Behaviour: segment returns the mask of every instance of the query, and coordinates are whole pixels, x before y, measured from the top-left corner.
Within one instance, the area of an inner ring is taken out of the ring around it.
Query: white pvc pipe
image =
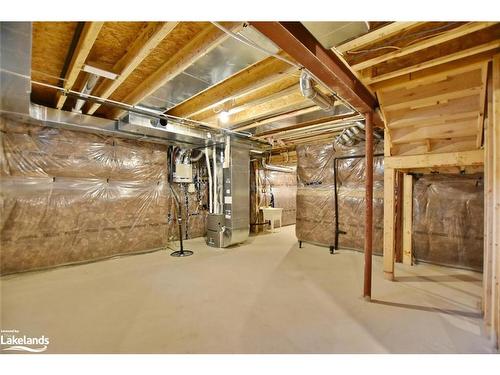
[[[212,175],[211,171],[210,160],[208,154],[209,150],[207,146],[205,149],[205,156],[208,174],[209,192],[209,213],[213,213],[213,200],[212,181]]]
[[[214,144],[212,153],[213,161],[213,190],[213,197],[214,213],[217,214],[219,213],[218,200],[218,196],[217,191],[218,193],[217,178],[217,165],[216,167],[217,162],[216,147]]]

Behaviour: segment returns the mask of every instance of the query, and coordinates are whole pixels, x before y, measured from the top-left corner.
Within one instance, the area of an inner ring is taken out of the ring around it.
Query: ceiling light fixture
[[[224,110],[219,113],[219,120],[223,123],[227,123],[229,121],[230,113],[228,111]]]

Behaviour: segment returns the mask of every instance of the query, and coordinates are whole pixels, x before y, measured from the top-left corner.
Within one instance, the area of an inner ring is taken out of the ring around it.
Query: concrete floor
[[[293,226],[282,228],[281,232],[251,237],[247,243],[231,249],[217,250],[206,247],[202,238],[187,241],[186,248],[194,250],[196,255],[186,258],[172,258],[164,251],[33,273],[3,277],[1,281],[1,329],[18,329],[22,335],[47,335],[50,339],[48,353],[491,353],[494,348],[484,335],[478,307],[481,293],[481,274],[427,265],[411,267],[398,264],[395,271],[399,281],[391,282],[382,279],[382,259],[374,256],[373,303],[362,300],[363,254],[345,250],[330,256],[328,249],[306,244],[303,249],[298,249]]]

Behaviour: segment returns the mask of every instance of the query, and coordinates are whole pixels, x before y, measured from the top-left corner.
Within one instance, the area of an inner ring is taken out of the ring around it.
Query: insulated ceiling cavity
[[[259,50],[249,46],[233,38],[229,37],[223,42],[191,65],[180,74],[175,77],[141,102],[141,106],[160,111],[165,111],[184,101],[230,76],[267,57],[267,54]],[[259,43],[259,38],[263,38],[256,30],[251,27],[245,27],[238,33],[246,38]],[[275,52],[276,50],[275,46],[265,46]]]

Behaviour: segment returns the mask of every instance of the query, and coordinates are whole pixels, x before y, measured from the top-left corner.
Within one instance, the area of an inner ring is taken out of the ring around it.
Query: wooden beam
[[[71,90],[84,64],[104,23],[105,22],[86,22],[84,26],[68,67],[67,73],[64,78],[64,82],[63,86],[64,90]],[[58,91],[56,95],[56,108],[61,109],[66,101],[67,96]]]
[[[429,48],[437,45],[472,33],[494,25],[497,22],[471,22],[447,31],[437,36],[426,39],[421,42],[412,44],[408,46],[392,52],[370,59],[361,62],[352,66],[353,69],[357,71],[364,69],[386,61],[394,59]]]
[[[497,229],[500,227],[500,53],[493,58],[492,73],[493,109],[493,153],[494,157],[493,162],[493,205],[492,209],[493,215],[493,239],[494,247],[493,252],[494,256],[493,261],[494,274],[493,285],[494,290],[493,301],[493,322],[496,334],[497,346],[500,347],[500,230]]]
[[[152,22],[147,24],[136,39],[130,46],[125,53],[113,67],[112,71],[120,75],[114,80],[104,80],[95,90],[95,95],[103,99],[109,98],[115,91],[129,76],[145,58],[149,55],[151,51],[155,49],[162,40],[177,26],[178,22]],[[93,103],[88,110],[87,114],[91,115],[102,105],[98,103]]]
[[[147,78],[125,97],[120,101],[133,105],[140,103],[144,98],[153,93],[167,82],[179,74],[196,61],[218,45],[223,41],[227,39],[228,35],[213,25],[209,25],[195,36],[190,42],[185,45],[169,58],[152,74]],[[114,118],[119,118],[124,111],[119,108],[110,112],[110,116]],[[231,23],[225,27],[233,28],[237,26],[237,23]]]
[[[474,125],[476,124],[476,117],[465,121],[452,122],[439,125],[432,125],[424,124],[421,126],[416,126],[411,128],[391,129],[391,139],[393,145],[398,144],[425,141],[435,139],[460,138],[461,137],[475,136],[477,132]]]
[[[433,101],[446,99],[449,94],[457,92],[464,92],[463,96],[467,96],[467,90],[476,90],[483,87],[482,72],[482,68],[478,68],[469,71],[457,74],[447,74],[437,77],[430,82],[428,81],[413,82],[403,87],[391,90],[382,90],[378,92],[379,100],[381,107],[386,111],[400,107],[410,106],[421,106]]]
[[[274,129],[260,133],[255,134],[256,138],[261,139],[267,138],[271,136],[276,136],[289,133],[290,132],[303,129],[307,129],[322,126],[327,124],[332,125],[337,123],[346,121],[351,120],[362,120],[362,117],[353,113],[348,113],[350,114],[345,114],[325,117],[288,126]]]
[[[477,136],[476,147],[479,148],[481,147],[483,140],[483,134],[485,110],[486,100],[487,80],[488,74],[488,65],[489,64],[485,63],[481,71],[481,79],[483,87],[480,93],[479,102],[480,108],[477,123],[478,121],[477,128]]]
[[[476,46],[460,51],[446,55],[437,58],[413,65],[394,71],[373,77],[369,77],[365,78],[365,82],[370,85],[397,77],[406,74],[421,70],[467,57],[472,55],[479,54],[486,51],[493,50],[500,47],[500,40],[496,40]]]
[[[262,98],[259,103],[250,103],[245,109],[229,115],[228,126],[231,127],[250,120],[273,114],[277,112],[289,110],[301,104],[305,105],[310,103],[295,86],[291,88],[283,91],[266,98]]]
[[[387,157],[385,157],[384,160],[384,229],[383,252],[383,264],[384,278],[388,280],[394,280],[395,243],[395,201],[394,197],[395,193],[395,177],[396,173],[395,169],[388,167],[386,163]]]
[[[214,110],[223,108],[227,110],[233,108],[240,107],[251,104],[270,96],[290,88],[290,87],[298,85],[298,77],[291,74],[282,74],[272,80],[270,80],[261,86],[251,90],[247,89],[244,94],[234,96],[231,100],[229,96],[225,102],[218,102],[216,106],[211,106],[189,117],[197,121],[206,121],[211,117],[216,116]]]
[[[495,273],[493,259],[494,261],[494,239],[496,231],[494,227],[494,197],[493,192],[494,180],[494,119],[492,95],[492,80],[488,80],[488,105],[487,107],[488,111],[487,124],[485,130],[485,136],[484,149],[485,154],[484,177],[484,245],[483,268],[483,289],[482,308],[486,329],[489,335],[494,331],[493,299],[494,291],[494,277]]]
[[[283,120],[292,117],[294,117],[313,112],[318,111],[319,107],[315,105],[308,107],[303,109],[295,110],[268,118],[263,120],[260,120],[244,126],[237,126],[231,129],[234,130],[241,131],[250,129],[268,124],[274,122]]]
[[[285,62],[274,57],[268,57],[227,78],[219,83],[207,89],[172,108],[167,113],[174,116],[183,117],[190,117],[235,95],[241,95],[247,92],[261,87],[271,82],[295,69]],[[284,56],[286,54],[280,53]]]
[[[412,253],[412,226],[413,204],[413,176],[410,174],[405,174],[403,178],[403,216],[402,214],[403,222],[403,236],[402,240],[403,252],[403,264],[411,265],[413,264]]]
[[[384,168],[403,169],[430,168],[456,166],[463,166],[484,165],[484,150],[474,150],[472,151],[468,151],[445,153],[427,154],[423,155],[397,156],[385,157],[384,162]]]
[[[400,88],[414,88],[418,86],[441,81],[444,77],[461,74],[476,69],[480,69],[485,62],[491,61],[495,51],[487,51],[482,53],[446,63],[434,66],[417,71],[409,73],[384,81],[372,84],[370,87],[376,92],[392,90]]]
[[[425,22],[393,22],[388,25],[377,29],[352,40],[341,45],[337,47],[335,47],[337,51],[341,52],[342,54],[348,51],[359,49],[368,45],[373,44],[397,34],[405,32],[415,27],[423,24]]]
[[[331,50],[326,50],[300,22],[251,22],[253,26],[276,44],[296,61],[310,72],[318,79],[341,97],[347,101],[355,108],[362,113],[368,112],[374,110],[378,105],[376,100],[364,86]]]

